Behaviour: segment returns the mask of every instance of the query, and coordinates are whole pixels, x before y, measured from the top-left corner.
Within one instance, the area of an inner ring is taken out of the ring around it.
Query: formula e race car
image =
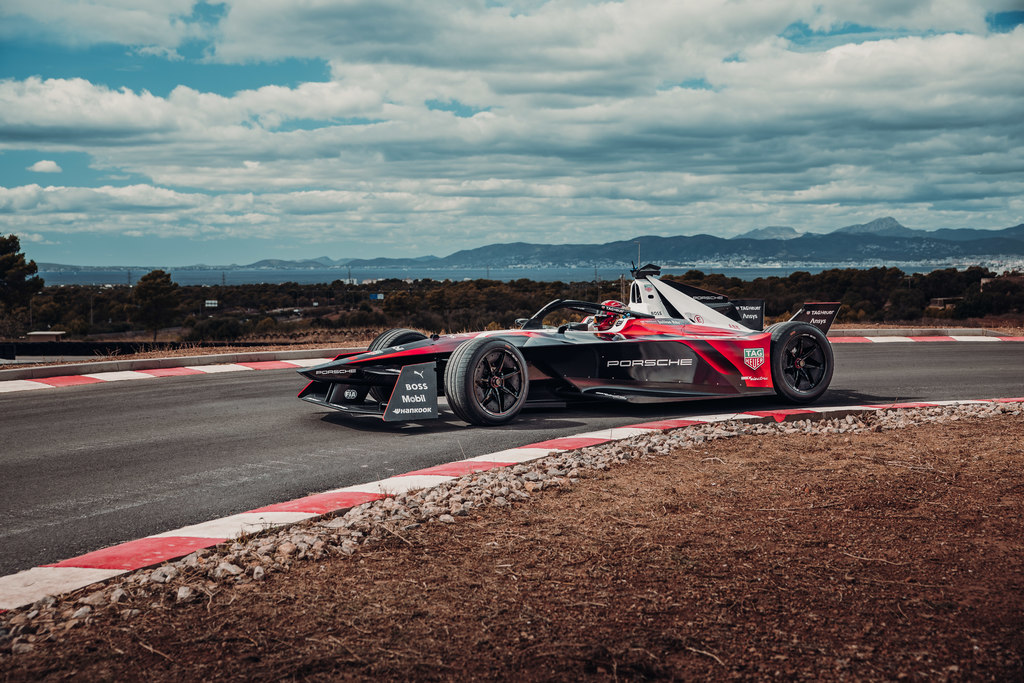
[[[839,303],[807,303],[791,320],[763,328],[763,301],[734,301],[715,293],[660,278],[660,267],[649,264],[634,270],[628,306],[611,300],[601,303],[559,299],[546,304],[530,318],[517,320],[518,329],[432,336],[410,329],[390,329],[376,338],[365,352],[343,353],[328,363],[298,371],[311,381],[298,395],[303,400],[356,416],[375,416],[386,421],[417,421],[439,417],[439,396],[445,395],[449,409],[459,418],[475,425],[501,425],[514,419],[524,407],[559,407],[573,401],[658,402],[775,394],[792,403],[809,403],[822,396],[833,376],[833,353],[826,334],[838,311]]]

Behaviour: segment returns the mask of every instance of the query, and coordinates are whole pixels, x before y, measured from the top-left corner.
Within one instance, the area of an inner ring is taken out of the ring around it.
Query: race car
[[[299,370],[310,381],[298,398],[353,416],[370,416],[389,421],[416,421],[438,418],[440,395],[455,416],[474,425],[500,425],[512,421],[525,407],[559,407],[578,401],[641,402],[683,401],[723,397],[776,395],[792,403],[812,403],[825,392],[833,376],[834,356],[826,334],[840,307],[834,302],[805,304],[790,320],[763,328],[763,301],[732,301],[722,295],[660,278],[660,267],[650,264],[634,269],[628,304],[555,299],[528,318],[518,320],[516,329],[430,336],[412,329],[391,329],[376,337],[367,350],[342,353],[328,363]]]

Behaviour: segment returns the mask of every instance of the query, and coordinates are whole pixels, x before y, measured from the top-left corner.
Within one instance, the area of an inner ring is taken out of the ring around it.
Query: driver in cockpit
[[[608,311],[602,311],[595,315],[587,317],[583,322],[587,324],[586,330],[591,331],[608,331],[622,318],[626,310],[626,306],[622,302],[615,300],[608,300],[601,302],[602,306],[615,309],[621,309],[623,313],[615,313]]]

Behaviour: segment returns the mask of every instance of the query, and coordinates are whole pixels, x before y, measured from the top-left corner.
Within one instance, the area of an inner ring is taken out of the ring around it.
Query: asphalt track
[[[727,400],[647,406],[595,405],[580,409],[526,412],[511,426],[479,429],[453,419],[404,426],[388,425],[372,420],[354,421],[294,399],[304,382],[293,369],[253,372],[162,378],[158,381],[122,382],[0,395],[0,576],[132,539],[333,488],[356,484],[463,458],[571,434],[692,413],[762,410],[789,406],[773,399]],[[877,404],[906,401],[1012,397],[1024,392],[1024,343],[937,342],[933,343],[836,344],[837,370],[831,386],[818,405]]]

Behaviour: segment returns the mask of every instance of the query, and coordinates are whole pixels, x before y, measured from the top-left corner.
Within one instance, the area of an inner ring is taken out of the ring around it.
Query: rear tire
[[[773,382],[777,395],[790,402],[800,404],[810,403],[818,399],[828,388],[834,372],[834,355],[826,336],[818,327],[802,322],[787,322],[771,326],[771,370]]]
[[[405,328],[394,328],[381,333],[369,345],[367,351],[377,351],[413,342],[425,340],[427,336],[418,331]],[[378,403],[386,403],[390,398],[393,387],[374,386],[370,388],[369,393]]]
[[[444,387],[449,406],[458,418],[475,425],[490,426],[508,423],[516,417],[525,403],[529,388],[527,364],[520,350],[506,340],[498,338],[479,338],[464,343],[455,350],[449,359],[445,370]]]

